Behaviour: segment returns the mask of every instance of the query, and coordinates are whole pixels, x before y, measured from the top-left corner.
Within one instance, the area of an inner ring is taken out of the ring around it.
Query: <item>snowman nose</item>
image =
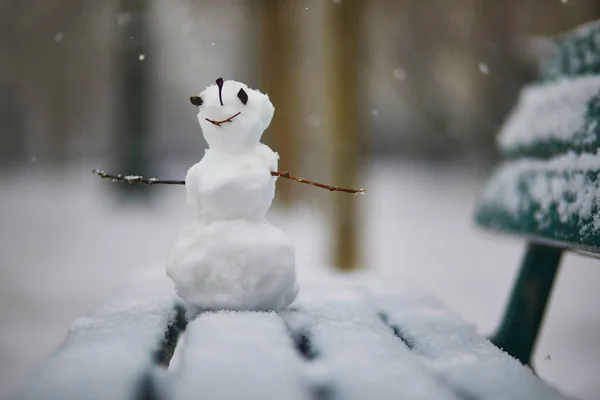
[[[218,87],[219,91],[219,100],[222,107],[224,105],[222,99],[222,88],[224,83],[223,78],[220,77],[216,79],[216,83]]]

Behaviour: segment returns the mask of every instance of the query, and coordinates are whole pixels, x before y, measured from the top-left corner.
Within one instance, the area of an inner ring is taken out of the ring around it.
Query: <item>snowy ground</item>
[[[154,188],[160,193],[148,208],[137,205],[119,206],[109,194],[105,183],[89,174],[90,166],[84,165],[61,177],[34,164],[30,169],[0,176],[0,398],[4,397],[61,342],[71,321],[147,274],[164,259],[178,230],[188,219],[181,188]],[[499,318],[524,245],[515,239],[491,236],[471,227],[473,204],[482,182],[482,177],[459,168],[434,169],[417,164],[379,161],[369,164],[363,185],[369,189],[368,195],[360,198],[365,260],[373,276],[391,282],[410,284],[437,297],[484,333],[491,332]],[[561,272],[538,348],[535,364],[540,375],[567,393],[587,400],[600,396],[600,383],[595,378],[600,362],[600,316],[595,306],[596,293],[600,283],[600,266],[596,260],[568,254]],[[319,208],[300,207],[289,211],[273,210],[271,219],[286,230],[297,244],[300,274],[308,274],[327,260],[328,231]]]

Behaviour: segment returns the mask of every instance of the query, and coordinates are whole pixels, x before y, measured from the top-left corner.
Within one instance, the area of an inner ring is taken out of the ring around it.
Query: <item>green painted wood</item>
[[[499,329],[491,340],[495,344],[526,365],[531,364],[532,353],[542,322],[552,288],[560,263],[562,252],[559,248],[538,244],[530,244],[523,260],[520,271]]]
[[[517,158],[521,157],[548,158],[569,152],[581,153],[586,152],[595,153],[600,146],[600,21],[594,21],[556,38],[553,54],[541,63],[539,79],[523,88],[516,106],[507,119],[498,136],[499,148],[504,158]]]
[[[600,21],[594,21],[578,28],[555,39],[555,50],[552,56],[542,63],[539,77],[539,81],[546,82],[566,77],[570,77],[594,74],[600,74]]]
[[[502,156],[506,159],[514,159],[522,157],[528,157],[542,159],[548,159],[555,156],[572,152],[579,154],[582,153],[596,153],[600,147],[600,90],[598,93],[590,97],[582,113],[583,115],[581,128],[575,129],[565,138],[557,138],[552,136],[551,128],[542,136],[533,140],[523,141],[518,141],[501,147]],[[524,120],[531,118],[543,118],[543,115],[528,115],[527,114],[517,116]],[[556,112],[561,112],[561,107],[558,105]]]
[[[553,161],[507,161],[498,166],[489,179],[479,202],[475,215],[475,221],[481,227],[510,234],[515,234],[553,242],[565,248],[576,248],[600,254],[600,156],[590,155],[584,157],[572,155]],[[587,169],[576,165],[583,164],[582,159],[594,166],[597,162],[598,167]],[[572,169],[559,169],[560,164],[568,164],[572,161],[576,167]]]

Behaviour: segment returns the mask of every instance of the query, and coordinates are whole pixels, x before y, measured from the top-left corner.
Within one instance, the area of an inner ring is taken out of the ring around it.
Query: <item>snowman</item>
[[[188,204],[194,212],[194,220],[182,229],[167,258],[166,271],[174,283],[177,294],[195,308],[205,310],[276,310],[286,307],[294,300],[299,290],[295,270],[295,252],[292,244],[283,231],[267,222],[265,217],[274,197],[276,177],[270,171],[277,171],[278,154],[259,141],[274,115],[274,108],[267,95],[236,81],[219,79],[198,95],[189,99],[198,109],[198,119],[205,139],[209,147],[201,160],[189,169],[185,179]]]

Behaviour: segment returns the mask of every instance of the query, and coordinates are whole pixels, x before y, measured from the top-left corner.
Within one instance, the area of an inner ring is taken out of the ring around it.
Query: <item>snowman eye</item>
[[[246,92],[242,89],[241,88],[237,94],[237,96],[244,105],[247,104],[248,98],[248,96]]]
[[[203,99],[199,96],[191,96],[190,99],[191,104],[192,104],[195,106],[199,107],[203,105]]]

